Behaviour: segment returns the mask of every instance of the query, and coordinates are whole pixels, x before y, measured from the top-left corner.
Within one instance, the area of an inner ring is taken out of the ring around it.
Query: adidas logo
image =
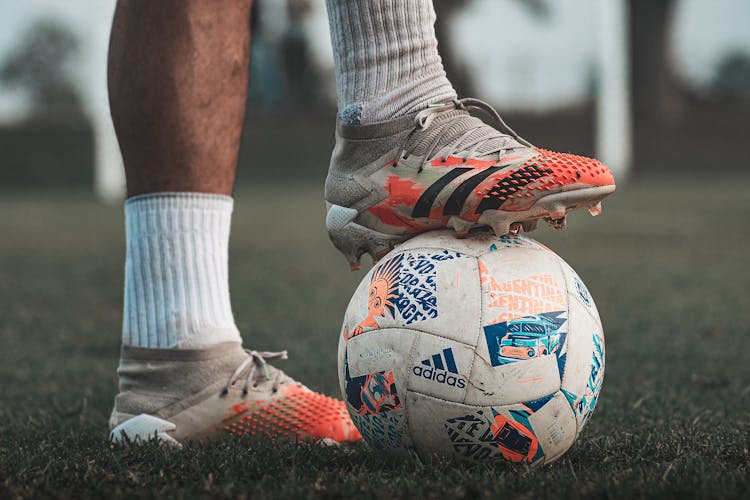
[[[459,388],[466,388],[466,382],[463,378],[459,376],[452,350],[451,348],[443,349],[442,353],[437,353],[426,359],[422,360],[420,364],[413,367],[412,371],[414,375],[436,382],[453,386]]]

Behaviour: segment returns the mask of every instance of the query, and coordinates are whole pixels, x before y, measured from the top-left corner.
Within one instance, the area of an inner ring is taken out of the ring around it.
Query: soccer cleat
[[[375,259],[381,257],[399,243],[421,232],[443,228],[452,228],[458,237],[466,237],[471,229],[487,226],[498,235],[534,230],[539,220],[545,220],[558,229],[565,226],[567,212],[579,208],[588,208],[593,216],[601,212],[601,200],[616,189],[611,170],[596,160],[570,154],[557,153],[532,146],[510,129],[490,105],[475,99],[463,99],[430,107],[417,113],[386,122],[363,126],[338,124],[334,149],[326,182],[327,226],[332,242],[346,257],[353,269],[359,268],[361,255],[368,253]],[[497,129],[468,113],[470,109],[483,110],[494,119]]]
[[[319,442],[335,444],[361,440],[361,436],[354,426],[342,401],[314,392],[268,364],[267,359],[286,359],[286,353],[272,353],[243,350],[238,343],[227,343],[205,349],[183,350],[147,349],[124,346],[118,374],[120,378],[120,392],[116,397],[110,423],[110,440],[117,442],[131,442],[155,439],[178,446],[187,441],[217,440],[246,434],[266,438]]]

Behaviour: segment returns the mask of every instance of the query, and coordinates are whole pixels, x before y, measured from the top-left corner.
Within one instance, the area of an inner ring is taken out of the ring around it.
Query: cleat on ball
[[[513,223],[524,223],[547,218],[560,221],[571,210],[590,207],[615,190],[614,180],[609,168],[596,160],[570,154],[552,152],[530,145],[508,126],[491,106],[476,99],[460,99],[432,106],[424,110],[385,122],[367,125],[336,125],[336,143],[326,181],[325,194],[328,211],[326,225],[333,244],[346,255],[359,246],[373,256],[385,245],[390,248],[420,233],[443,228],[452,228],[456,235],[464,236],[473,228],[489,224],[497,235],[508,234]],[[469,113],[474,110],[482,111],[491,118],[487,123]]]

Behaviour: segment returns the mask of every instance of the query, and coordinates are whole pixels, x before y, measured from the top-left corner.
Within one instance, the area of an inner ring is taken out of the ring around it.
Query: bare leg
[[[251,0],[119,0],[114,18],[110,46],[108,75],[111,110],[125,165],[128,196],[165,191],[187,191],[230,195],[233,188],[247,94],[250,38],[249,23]]]
[[[118,0],[112,28],[109,63],[109,86],[112,115],[124,160],[129,200],[125,204],[127,253],[125,271],[123,344],[149,348],[206,347],[220,342],[240,342],[229,299],[227,253],[233,203],[232,195],[248,87],[251,0]]]

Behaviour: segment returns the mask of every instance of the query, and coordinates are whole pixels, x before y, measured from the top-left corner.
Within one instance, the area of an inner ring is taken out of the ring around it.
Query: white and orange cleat
[[[235,436],[248,435],[268,438],[336,444],[360,441],[361,436],[353,424],[342,401],[314,392],[268,364],[267,360],[286,358],[286,352],[276,353],[245,351],[238,343],[226,343],[205,349],[175,350],[141,348],[124,346],[119,370],[120,386],[110,421],[110,439],[115,442],[133,442],[154,439],[178,446],[187,441],[217,440]]]
[[[476,99],[462,99],[435,105],[421,111],[385,122],[366,125],[338,124],[334,149],[326,182],[327,226],[332,242],[345,256],[353,269],[359,268],[361,255],[367,253],[377,260],[400,243],[421,232],[452,227],[458,237],[465,237],[473,228],[488,227],[499,236],[510,232],[533,231],[541,219],[558,229],[565,226],[567,212],[585,207],[593,216],[601,213],[601,201],[615,190],[615,181],[608,167],[596,160],[566,153],[557,153],[532,146],[508,126],[491,106]],[[490,117],[493,126],[470,114],[470,110],[482,111]]]

